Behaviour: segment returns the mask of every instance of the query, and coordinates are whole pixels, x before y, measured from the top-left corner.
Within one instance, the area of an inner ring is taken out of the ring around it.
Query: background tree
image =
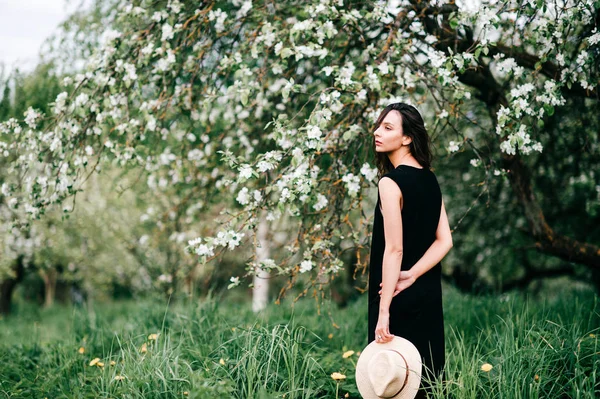
[[[10,167],[2,192],[11,208],[19,207],[32,218],[40,217],[44,209],[77,193],[81,179],[106,162],[144,172],[149,188],[172,204],[175,214],[186,215],[170,232],[179,236],[201,223],[201,236],[187,242],[202,266],[251,240],[263,209],[269,222],[286,217],[285,228],[297,232],[281,257],[258,262],[253,254],[246,262],[246,274],[232,276],[232,286],[260,270],[287,278],[289,288],[299,280],[307,283],[302,293],[316,296],[342,268],[342,248],[356,247],[357,270],[364,270],[373,203],[366,198],[375,186],[377,170],[371,166],[373,151],[372,125],[381,107],[392,101],[412,102],[422,111],[439,156],[452,153],[435,164],[455,227],[463,241],[448,261],[454,281],[468,291],[480,286],[518,286],[536,276],[566,273],[588,277],[598,271],[598,177],[592,173],[598,166],[598,42],[598,3],[569,1],[538,5],[528,1],[483,2],[476,12],[449,4],[411,1],[404,5],[377,2],[325,1],[313,4],[234,1],[196,4],[169,1],[121,3],[80,73],[63,81],[67,90],[57,96],[50,113],[29,109],[24,120],[10,119],[2,125]],[[521,249],[515,253],[496,244],[513,239]],[[215,206],[223,208],[218,218],[201,220]],[[581,150],[570,163],[564,156],[568,148]],[[555,183],[568,182],[563,198]],[[14,221],[16,226],[27,226],[23,219]],[[538,262],[535,251],[545,255]]]

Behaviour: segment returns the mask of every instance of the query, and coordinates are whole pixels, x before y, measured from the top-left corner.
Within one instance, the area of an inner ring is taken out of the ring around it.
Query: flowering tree
[[[287,276],[291,287],[300,275],[308,275],[305,293],[322,289],[343,266],[338,254],[345,246],[360,248],[368,244],[367,232],[373,204],[363,202],[365,190],[376,185],[377,171],[374,165],[372,126],[381,108],[394,100],[414,103],[423,111],[431,136],[449,152],[472,152],[469,167],[483,171],[482,190],[499,178],[507,177],[539,251],[597,269],[600,263],[600,247],[557,232],[547,223],[534,189],[527,160],[543,152],[543,130],[557,108],[567,106],[569,98],[586,98],[588,107],[598,107],[599,5],[592,1],[537,2],[533,1],[484,2],[475,10],[444,1],[368,2],[340,0],[299,3],[295,2],[208,1],[199,5],[171,0],[121,2],[112,22],[80,73],[64,80],[65,91],[58,95],[49,114],[30,108],[23,120],[11,119],[0,125],[2,151],[11,161],[1,192],[9,209],[19,209],[30,218],[39,218],[46,208],[78,193],[80,181],[104,163],[143,169],[150,189],[169,193],[173,205],[166,217],[184,213],[179,229],[202,220],[203,211],[216,204],[224,208],[205,235],[189,240],[187,248],[203,264],[253,238],[262,209],[269,223],[285,216],[296,222],[296,236],[286,247],[292,256],[248,261],[246,277],[261,272]],[[483,106],[487,112],[480,121],[471,120],[468,110]],[[26,218],[13,219],[15,226],[27,226]],[[231,276],[232,287],[239,284],[244,276]],[[358,266],[366,267],[364,256]]]

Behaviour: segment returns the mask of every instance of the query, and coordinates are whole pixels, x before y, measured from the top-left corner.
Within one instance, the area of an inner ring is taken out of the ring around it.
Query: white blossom
[[[322,70],[325,74],[326,76],[330,76],[334,69],[330,66],[325,66],[327,67],[323,67]]]
[[[594,28],[593,32],[596,32],[591,36],[587,38],[588,42],[590,46],[594,45],[600,42],[600,32],[597,32],[596,33],[597,28]]]
[[[251,166],[248,164],[243,164],[240,169],[239,173],[239,177],[241,181],[244,181],[252,177],[253,170]]]
[[[364,163],[360,169],[360,173],[364,175],[366,180],[369,181],[373,181],[377,175],[377,171],[378,172],[377,168],[371,168],[369,164],[368,163]]]
[[[247,187],[243,187],[239,192],[237,197],[236,200],[242,205],[247,205],[249,202],[249,197],[248,193],[249,191]]]
[[[166,71],[175,63],[176,59],[173,50],[169,49],[167,49],[167,55],[165,58],[161,58],[157,63],[156,68],[161,71]]]
[[[208,15],[209,21],[216,21],[215,23],[215,27],[216,31],[220,33],[224,30],[224,23],[227,18],[227,13],[226,13],[219,8],[219,9],[215,10],[211,10]]]
[[[89,96],[85,93],[80,93],[75,99],[75,106],[80,107],[86,105],[89,100]]]
[[[319,193],[317,195],[317,201],[313,206],[313,208],[317,211],[319,211],[325,208],[328,204],[328,198],[323,195]]]
[[[514,155],[516,154],[516,150],[514,146],[511,144],[511,140],[509,139],[505,139],[500,145],[500,147],[501,151],[506,153],[510,155]]]
[[[448,151],[452,153],[458,151],[460,147],[459,148],[459,143],[454,141],[450,141],[448,147]]]
[[[65,110],[65,103],[68,96],[68,92],[62,92],[56,96],[54,112],[55,114],[59,114]]]
[[[312,270],[313,266],[313,262],[310,260],[305,260],[301,262],[300,267],[300,273],[304,273],[309,271]]]
[[[310,124],[307,128],[307,137],[310,139],[317,139],[321,137],[322,133],[321,129],[317,126],[310,126]]]
[[[36,111],[30,106],[24,114],[25,116],[25,121],[28,126],[34,129],[36,128],[36,120],[42,115]]]
[[[583,50],[578,54],[576,61],[576,63],[580,65],[584,65],[588,59],[589,58],[588,53],[587,51]]]
[[[172,39],[174,36],[173,28],[170,24],[166,23],[162,25],[162,32],[161,41],[166,41]]]
[[[244,1],[241,7],[237,12],[236,15],[236,19],[239,19],[247,15],[249,11],[252,7],[252,1],[248,0],[246,1]]]
[[[389,66],[387,62],[388,61],[385,61],[383,62],[376,67],[380,70],[381,74],[385,75],[389,73]]]
[[[355,82],[352,80],[352,76],[356,68],[353,63],[354,62],[349,61],[341,68],[340,68],[338,76],[336,78],[336,82],[340,84],[343,88],[351,85]]]
[[[226,231],[219,231],[214,241],[218,245],[227,246],[231,250],[240,244],[241,239],[245,236],[245,233],[238,233],[232,230]]]
[[[342,181],[345,183],[347,188],[350,195],[350,196],[355,197],[358,192],[360,189],[360,178],[352,173],[348,173],[342,177]]]

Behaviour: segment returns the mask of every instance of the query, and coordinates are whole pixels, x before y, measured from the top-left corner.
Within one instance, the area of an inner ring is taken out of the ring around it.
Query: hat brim
[[[360,393],[364,399],[381,399],[381,397],[377,396],[374,391],[368,376],[367,367],[371,358],[378,352],[382,350],[392,349],[397,351],[403,355],[407,363],[409,371],[408,381],[402,390],[396,395],[388,399],[413,399],[416,395],[421,382],[421,375],[422,365],[420,353],[413,343],[406,339],[395,335],[391,342],[384,343],[380,343],[373,341],[363,350],[357,362],[356,369],[356,382]]]

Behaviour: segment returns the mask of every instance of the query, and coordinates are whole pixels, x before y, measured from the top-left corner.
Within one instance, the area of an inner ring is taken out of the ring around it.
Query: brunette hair
[[[423,168],[430,169],[432,161],[432,152],[430,148],[430,140],[422,118],[419,112],[414,106],[404,103],[391,103],[382,111],[377,120],[373,131],[377,130],[384,119],[389,112],[395,110],[401,114],[403,134],[412,138],[409,148],[410,152]],[[378,171],[378,177],[380,178],[394,168],[386,153],[376,152],[376,164]],[[373,136],[373,148],[375,148],[375,139]]]

